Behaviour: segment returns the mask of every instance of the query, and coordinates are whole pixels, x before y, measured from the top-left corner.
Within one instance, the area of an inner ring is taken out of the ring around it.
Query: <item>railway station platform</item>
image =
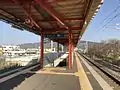
[[[1,83],[0,84],[0,90],[114,90],[102,79],[101,79],[99,75],[98,76],[94,70],[88,66],[87,65],[84,61],[82,56],[81,56],[77,53],[74,54],[73,68],[70,70],[65,67],[48,68],[44,68],[39,70],[39,67],[34,68],[34,69],[24,71],[26,72],[21,73],[18,75]],[[2,78],[0,79],[1,81],[2,79]]]

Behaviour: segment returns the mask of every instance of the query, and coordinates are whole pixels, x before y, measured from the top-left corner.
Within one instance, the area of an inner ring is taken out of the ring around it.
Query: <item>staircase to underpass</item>
[[[61,52],[59,53],[49,53],[45,54],[44,59],[44,67],[57,67],[60,63],[60,62],[64,61],[62,62],[66,62],[65,58],[66,59],[68,55],[68,54]],[[61,65],[62,65],[62,64],[61,63]]]

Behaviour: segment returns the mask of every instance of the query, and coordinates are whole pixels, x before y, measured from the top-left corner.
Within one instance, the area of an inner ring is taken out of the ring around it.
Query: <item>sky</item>
[[[5,23],[0,21],[0,45],[6,44],[17,45],[17,44],[30,43],[39,42],[40,40],[40,36],[36,35],[33,33],[26,31],[27,30],[22,31],[11,27],[11,25]]]
[[[82,40],[94,41],[98,41],[98,42],[102,40],[113,39],[120,39],[120,30],[114,29],[120,27],[115,25],[118,24],[120,24],[120,14],[119,16],[120,10],[120,6],[119,2],[120,2],[119,0],[104,0],[104,2],[102,6],[96,16],[93,20],[89,25],[87,29],[83,35]],[[117,7],[118,7],[116,11],[114,12],[113,12],[116,8]]]
[[[98,42],[102,40],[113,39],[120,39],[120,30],[115,29],[115,28],[119,28],[120,21],[120,17],[119,12],[120,14],[120,7],[119,9],[120,4],[119,3],[120,1],[118,0],[104,0],[104,2],[98,13],[91,23],[90,23],[85,32],[83,35],[82,39],[80,40],[92,41],[94,41]],[[0,21],[0,45],[5,44],[12,44],[16,45],[17,44],[28,43],[39,42],[40,40],[40,36],[34,34],[26,31],[21,31],[13,28],[12,29],[10,25]],[[118,7],[117,10],[116,9],[115,11],[116,7]]]

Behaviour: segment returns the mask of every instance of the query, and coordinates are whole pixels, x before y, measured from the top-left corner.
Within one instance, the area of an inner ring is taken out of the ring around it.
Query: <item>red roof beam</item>
[[[56,40],[54,39],[53,41],[61,43],[68,43],[68,39],[61,39],[63,40],[59,39],[61,40]],[[72,39],[72,42],[75,43],[79,40],[76,39]]]
[[[54,32],[43,32],[48,35],[54,34],[58,34]],[[71,33],[74,35],[79,35],[79,33],[73,32]],[[65,34],[69,34],[67,33],[62,33]],[[61,33],[63,32],[58,32]]]
[[[23,7],[24,12],[30,19],[34,25],[38,28],[42,30],[40,27],[33,18],[31,14],[30,16],[29,10],[18,1],[20,0],[11,0],[17,5],[19,5],[22,9]]]
[[[80,18],[65,18],[61,20],[63,21],[84,21],[84,18],[82,17],[78,17]],[[43,20],[39,20],[36,22],[56,22],[56,20],[54,19],[47,19]]]
[[[52,3],[50,2],[54,2],[53,3],[64,1],[68,1],[66,0],[50,0],[46,2]]]
[[[68,40],[68,38],[58,38],[60,39],[57,38],[55,39],[51,39],[54,40],[60,40],[60,41],[64,40]],[[80,38],[78,37],[73,37],[72,41],[73,40],[78,40]]]
[[[0,7],[0,13],[4,13],[3,12],[9,15],[14,18],[16,18],[13,14],[8,12]]]
[[[56,13],[57,12],[53,9],[52,9],[50,5],[44,2],[44,0],[34,0],[44,9],[52,16],[61,24],[64,26],[65,26],[66,29],[70,29],[69,28],[64,22],[62,19],[62,17],[60,17],[60,15]]]
[[[50,32],[54,31],[52,32],[64,30],[63,31],[68,30],[65,28],[58,28],[57,30],[54,28],[50,28],[48,29],[44,29],[44,32]],[[81,27],[72,27],[69,29],[74,30],[81,30],[83,28]]]

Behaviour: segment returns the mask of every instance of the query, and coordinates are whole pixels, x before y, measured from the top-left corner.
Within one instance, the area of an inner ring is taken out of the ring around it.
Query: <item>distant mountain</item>
[[[40,43],[24,43],[26,44],[21,44],[19,45],[21,49],[34,48],[38,48],[40,45]],[[46,48],[50,48],[51,47],[51,43],[49,42],[44,42],[44,47]],[[54,41],[53,47],[57,47],[57,45]]]
[[[24,43],[26,44],[21,44],[19,45],[21,49],[33,48],[37,48],[41,45],[38,43]]]

